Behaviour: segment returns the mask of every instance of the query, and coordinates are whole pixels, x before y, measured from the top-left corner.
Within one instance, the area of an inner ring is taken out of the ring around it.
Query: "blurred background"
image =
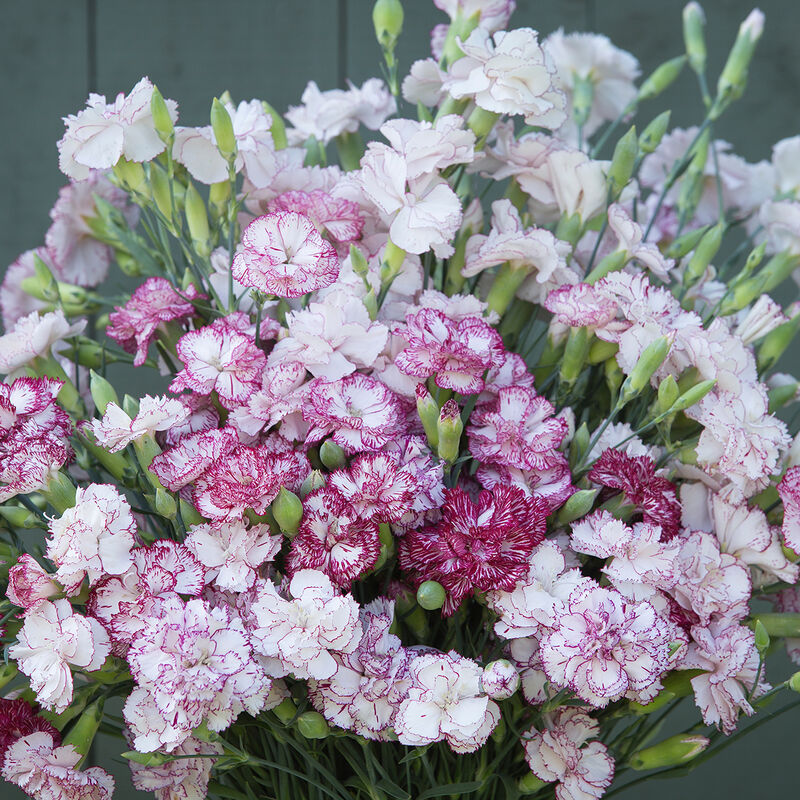
[[[81,109],[90,91],[112,96],[129,90],[141,76],[148,75],[163,94],[178,101],[183,125],[207,124],[211,100],[227,89],[235,100],[266,99],[280,112],[296,103],[310,78],[326,90],[381,74],[381,55],[372,35],[371,0],[42,0],[4,0],[0,5],[0,109],[0,275],[20,252],[42,244],[49,211],[65,178],[58,172],[56,143],[63,133],[62,117]],[[760,0],[767,24],[751,72],[747,94],[721,119],[715,134],[733,143],[736,152],[752,162],[769,158],[773,142],[800,132],[800,3],[796,0]],[[800,711],[794,710],[734,743],[725,752],[684,779],[648,782],[623,793],[624,798],[666,799],[678,792],[683,800],[717,797],[742,798],[796,795]],[[566,31],[589,30],[608,35],[616,45],[632,52],[640,61],[643,75],[683,50],[680,15],[684,0],[518,0],[512,26],[532,26],[544,35],[562,26]],[[755,0],[706,0],[709,74],[715,81],[739,26]],[[405,27],[398,51],[402,76],[414,60],[428,56],[429,29],[448,18],[428,0],[405,0]],[[674,126],[688,126],[702,119],[701,102],[693,74],[687,70],[666,95],[641,110],[641,122],[646,123],[663,108],[672,107]],[[130,788],[127,766],[117,754],[128,748],[121,742],[103,740],[92,757],[117,776],[119,800],[146,797]],[[766,675],[785,676],[792,669],[781,652],[775,655]],[[3,783],[0,797],[15,800],[22,795]],[[784,364],[785,369],[796,372],[799,365]],[[401,106],[401,115],[415,112]]]

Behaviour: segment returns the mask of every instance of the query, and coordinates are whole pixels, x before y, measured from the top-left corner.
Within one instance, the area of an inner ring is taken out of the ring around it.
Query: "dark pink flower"
[[[270,212],[297,212],[304,215],[312,221],[320,233],[325,233],[334,244],[346,244],[357,241],[361,236],[364,226],[365,220],[360,211],[357,203],[343,198],[336,198],[321,189],[316,189],[309,192],[301,191],[289,191],[278,196],[269,205]]]
[[[642,514],[643,520],[660,526],[662,530],[662,539],[666,541],[677,535],[681,526],[681,506],[677,498],[675,486],[667,479],[657,475],[655,464],[649,456],[630,456],[623,452],[614,448],[607,448],[598,458],[588,475],[588,479],[609,489],[622,491],[628,502],[637,507]],[[613,491],[605,494],[613,495]]]
[[[14,699],[0,698],[0,767],[2,767],[5,753],[14,742],[23,737],[36,732],[45,732],[51,735],[56,746],[61,744],[60,734],[52,725],[43,718],[37,715],[31,705],[23,699]]]
[[[499,334],[483,320],[477,317],[466,317],[456,322],[439,309],[423,308],[415,314],[407,315],[405,325],[398,326],[395,332],[408,342],[408,346],[397,355],[395,362],[398,369],[405,374],[420,378],[433,377],[437,386],[448,388],[463,394],[476,394],[484,389],[483,375],[486,371],[503,363],[504,347]]]
[[[439,581],[448,593],[442,612],[450,616],[464,598],[473,591],[511,590],[517,581],[527,574],[531,552],[544,539],[547,508],[541,501],[526,496],[519,488],[498,486],[493,492],[481,491],[475,503],[462,488],[446,490],[441,521],[432,527],[409,532],[400,539],[398,554],[400,565],[416,585],[428,580]]]
[[[178,491],[195,480],[215,463],[233,451],[238,445],[239,441],[237,433],[232,427],[202,431],[184,436],[176,445],[155,456],[149,468],[157,476],[164,486],[173,491]]]
[[[312,291],[331,285],[339,275],[339,261],[334,247],[321,236],[311,219],[302,214],[290,210],[261,216],[252,221],[244,231],[242,237],[242,248],[235,256],[231,267],[234,277],[242,284],[279,297],[299,297]]]
[[[800,466],[792,466],[787,471],[777,487],[778,492],[783,504],[784,514],[782,528],[782,533],[785,544],[797,553],[800,553]]]
[[[110,323],[106,330],[107,335],[118,342],[125,351],[135,355],[134,366],[141,366],[146,359],[149,346],[161,327],[171,321],[182,322],[194,315],[194,308],[191,301],[205,297],[191,285],[180,294],[165,278],[151,277],[135,290],[130,299],[123,307],[117,307],[109,316]]]

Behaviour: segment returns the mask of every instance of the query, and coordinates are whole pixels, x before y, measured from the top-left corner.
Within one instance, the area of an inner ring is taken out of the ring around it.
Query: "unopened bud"
[[[705,16],[701,6],[696,2],[690,2],[683,8],[683,33],[686,51],[690,66],[699,76],[705,73],[707,54],[704,32]]]
[[[654,98],[669,87],[677,78],[682,70],[686,60],[686,56],[678,56],[667,61],[658,66],[643,82],[639,89],[637,100],[640,102]]]
[[[719,79],[717,86],[717,97],[710,113],[711,119],[716,119],[732,101],[740,97],[746,86],[749,68],[756,46],[763,32],[764,15],[759,9],[754,9],[743,22],[739,29],[738,34]]]
[[[754,628],[754,640],[755,646],[760,655],[764,656],[770,645],[770,636],[762,621],[757,619]]]
[[[162,141],[168,143],[174,135],[174,124],[167,105],[163,97],[158,88],[154,86],[151,98],[150,109],[155,129]]]
[[[616,250],[603,258],[584,279],[586,283],[593,284],[610,273],[620,270],[629,260],[629,254],[624,250]]]
[[[639,751],[631,756],[629,763],[632,769],[639,771],[655,769],[682,764],[690,761],[704,751],[711,741],[707,737],[696,735],[678,734],[655,745]]]
[[[655,151],[666,133],[670,122],[671,111],[667,110],[655,117],[646,127],[639,138],[639,148],[642,153],[649,154]]]
[[[155,163],[151,163],[150,168],[150,182],[151,196],[158,210],[170,226],[173,224],[172,201],[172,196],[170,192],[170,184],[169,179],[165,171]]]
[[[768,635],[777,638],[796,638],[800,637],[800,613],[759,613],[754,618],[753,626],[755,627],[760,623]]]
[[[769,403],[768,410],[770,414],[774,413],[796,398],[800,389],[800,384],[796,381],[790,381],[790,382],[770,388],[768,392]]]
[[[547,785],[547,783],[536,776],[533,772],[528,772],[518,783],[517,788],[521,794],[533,794],[537,792]]]
[[[105,414],[108,404],[112,402],[118,405],[119,403],[118,396],[112,384],[105,378],[94,371],[90,369],[90,392],[95,405],[97,409],[101,414]]]
[[[583,221],[579,213],[577,211],[568,217],[565,212],[560,218],[556,226],[555,235],[557,239],[568,242],[575,245],[580,238],[583,228]],[[523,207],[528,197],[520,190],[520,192],[525,200]],[[514,182],[515,187],[519,185]]]
[[[632,126],[618,141],[614,151],[608,173],[609,184],[612,195],[618,196],[631,179],[639,150],[638,139],[635,126]]]
[[[672,375],[669,375],[660,382],[658,389],[658,408],[661,413],[666,413],[671,409],[680,394],[677,381]]]
[[[124,758],[135,763],[140,764],[146,767],[157,767],[162,766],[173,760],[173,756],[157,752],[143,753],[136,751],[126,751],[119,754]]]
[[[683,411],[699,402],[713,389],[716,384],[716,379],[701,381],[696,384],[685,391],[680,396],[673,404],[670,411],[675,412]]]
[[[313,711],[308,711],[298,716],[296,721],[298,732],[304,737],[308,739],[324,739],[330,734],[330,728],[326,720],[319,712]]]
[[[452,464],[458,456],[463,425],[458,404],[450,398],[444,405],[441,410],[437,424],[438,443],[437,450],[438,456],[447,463]]]
[[[709,227],[705,226],[681,235],[672,241],[665,251],[665,255],[669,258],[680,259],[695,249],[702,238],[709,229]]]
[[[418,604],[424,609],[430,611],[440,609],[443,605],[446,599],[446,594],[442,585],[435,581],[430,580],[422,583],[417,590],[416,596]]]
[[[46,522],[42,521],[39,517],[26,509],[19,506],[7,505],[0,505],[0,516],[8,522],[12,528],[19,529],[29,529],[42,528],[46,527]]]
[[[347,458],[343,449],[331,439],[326,439],[319,448],[319,453],[320,459],[325,467],[331,471],[342,469],[347,463]]]
[[[42,492],[53,507],[59,514],[63,514],[66,509],[74,507],[76,500],[76,488],[71,479],[64,472],[58,472],[50,478],[46,489]]]
[[[584,421],[576,430],[570,443],[569,454],[570,464],[573,466],[581,461],[587,453],[591,439],[587,423]]]
[[[372,12],[372,17],[376,38],[383,50],[393,50],[402,31],[404,19],[404,12],[400,0],[376,0]]]
[[[276,150],[284,149],[288,145],[285,124],[284,120],[274,107],[262,99],[261,103],[265,113],[271,117],[272,123],[270,128],[270,132],[272,136],[274,145]]]
[[[369,265],[367,260],[362,251],[355,245],[351,243],[349,254],[352,268],[355,273],[364,280],[367,278],[369,271]]]
[[[678,670],[670,673],[662,679],[662,686],[667,690],[677,697],[684,697],[693,693],[693,688],[690,682],[697,676],[704,674],[705,670],[699,669],[689,669],[687,670]]]
[[[302,483],[300,489],[300,497],[304,499],[309,494],[313,491],[323,488],[326,484],[325,477],[323,473],[319,470],[313,470]]]
[[[791,690],[797,693],[800,693],[800,670],[791,676],[788,681],[788,685]]]
[[[514,665],[508,659],[498,659],[487,664],[482,674],[481,683],[484,693],[494,700],[503,700],[512,697],[520,686],[520,676]]]
[[[586,327],[574,327],[570,330],[560,368],[559,375],[561,381],[568,386],[574,384],[585,366],[589,350],[589,333]]]
[[[237,146],[231,118],[229,112],[219,99],[214,98],[212,105],[210,116],[211,124],[219,152],[226,160],[231,161],[237,152]]]
[[[169,491],[161,487],[157,487],[155,493],[154,504],[154,508],[157,513],[164,518],[169,519],[174,519],[177,515],[178,507],[175,499]]]
[[[645,715],[650,714],[662,708],[676,698],[674,694],[666,689],[662,689],[653,700],[645,704],[641,704],[634,701],[629,701],[629,706],[630,710],[637,714]]]
[[[558,522],[561,526],[567,524],[585,516],[592,508],[600,489],[582,489],[573,493],[559,511],[558,518]]]
[[[49,302],[59,302],[59,295],[58,284],[51,270],[39,256],[34,253],[34,273],[38,286],[41,287],[41,293],[35,296]]]
[[[281,488],[271,507],[273,515],[281,531],[287,534],[295,534],[299,527],[303,514],[303,508],[302,503],[299,497],[284,487]]]
[[[721,245],[726,226],[724,222],[714,226],[707,231],[699,242],[686,267],[683,277],[683,285],[692,286],[705,274],[706,270],[719,250]]]
[[[594,365],[602,363],[615,356],[619,349],[619,345],[615,343],[596,338],[591,345],[587,359],[589,364]]]
[[[206,206],[200,194],[192,183],[188,183],[185,195],[185,213],[190,236],[194,248],[197,253],[205,258],[211,251],[210,232]]]
[[[626,403],[641,392],[649,383],[652,376],[662,364],[670,352],[673,336],[661,336],[646,346],[634,367],[622,386],[621,395],[621,402]]]
[[[297,712],[297,708],[293,700],[287,696],[279,705],[272,709],[275,714],[282,723],[287,724],[293,720]]]

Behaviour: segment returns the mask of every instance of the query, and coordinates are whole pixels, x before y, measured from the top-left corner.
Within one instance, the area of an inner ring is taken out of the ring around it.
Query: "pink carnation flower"
[[[41,356],[46,358],[64,347],[64,340],[82,332],[86,325],[86,319],[71,323],[67,320],[61,308],[41,314],[35,311],[17,320],[13,329],[0,336],[0,374],[13,373]]]
[[[25,450],[0,455],[0,503],[20,494],[27,494],[47,488],[51,480],[72,457],[72,450],[67,443],[55,441],[47,436],[28,441]]]
[[[291,575],[302,569],[318,570],[326,574],[337,588],[348,589],[355,578],[372,568],[378,558],[381,547],[377,522],[359,518],[357,510],[346,504],[341,504],[327,487],[310,493],[303,502],[303,518],[299,529],[292,542],[287,571]]]
[[[59,739],[50,732],[40,731],[21,737],[6,750],[2,774],[5,779],[38,800],[111,800],[115,785],[113,777],[100,767],[91,767],[79,772],[77,768],[84,756],[71,745],[59,746]]]
[[[191,301],[204,298],[206,295],[199,294],[192,284],[180,294],[165,278],[151,277],[137,288],[123,307],[115,307],[115,311],[109,315],[109,325],[106,330],[107,335],[118,342],[125,351],[134,355],[134,366],[140,366],[145,362],[149,345],[160,331],[165,331],[167,322],[183,322],[193,316],[195,311]]]
[[[128,502],[113,486],[106,484],[92,484],[85,488],[77,488],[75,505],[64,512],[60,517],[52,519],[49,524],[50,536],[47,545],[47,556],[58,567],[54,577],[62,584],[68,596],[77,593],[85,576],[92,585],[105,575],[121,575],[133,564],[131,550],[136,542],[136,526]]]
[[[476,663],[453,652],[445,654],[429,653],[418,655],[409,665],[410,686],[407,698],[400,705],[395,722],[395,728],[400,742],[405,745],[420,746],[444,739],[455,753],[473,752],[481,747],[500,720],[500,708],[483,693],[481,686],[482,668]]]
[[[380,449],[406,429],[405,417],[398,396],[380,382],[366,375],[355,373],[332,383],[317,379],[309,385],[302,411],[303,417],[312,426],[305,439],[309,443],[317,442],[328,435],[349,454]]]
[[[365,219],[357,203],[341,197],[335,197],[319,188],[309,192],[296,190],[282,193],[269,204],[269,212],[295,212],[304,216],[314,224],[320,234],[325,234],[336,245],[347,245],[360,239],[365,225]]]
[[[185,423],[190,413],[186,404],[177,399],[164,396],[156,397],[145,395],[139,402],[139,411],[133,419],[114,402],[109,403],[101,420],[91,420],[87,425],[98,444],[111,452],[118,452],[133,442],[148,436],[154,436],[156,432],[167,431],[177,425]]]
[[[302,214],[292,211],[284,211],[261,216],[252,221],[242,234],[242,248],[235,256],[231,267],[234,277],[244,285],[253,287],[265,293],[285,297],[300,297],[312,291],[331,285],[337,278],[339,271],[339,261],[334,247],[321,236],[311,219]]]
[[[598,741],[587,741],[598,736],[599,728],[597,721],[579,709],[563,709],[546,716],[546,726],[541,732],[533,727],[522,735],[526,761],[535,775],[547,783],[556,783],[555,794],[558,800],[588,800],[601,797],[613,779],[614,763],[605,745]]]
[[[288,585],[288,597],[281,596],[272,583],[264,582],[258,585],[256,598],[251,607],[251,638],[255,652],[270,660],[266,671],[278,678],[290,673],[299,678],[313,678],[319,680],[329,678],[336,672],[337,664],[331,652],[344,653],[354,652],[362,636],[358,605],[351,595],[341,596],[325,573],[310,569],[303,569],[295,573]]]
[[[443,614],[452,615],[463,599],[473,591],[511,590],[517,581],[525,576],[532,551],[544,538],[547,510],[539,500],[527,497],[520,489],[498,486],[493,492],[481,491],[475,504],[462,488],[446,490],[441,521],[432,527],[406,533],[399,542],[398,557],[400,567],[409,574],[416,586],[429,579],[441,583],[447,592]]]
[[[173,491],[178,491],[194,481],[214,464],[235,450],[239,443],[236,430],[230,427],[220,429],[214,428],[187,435],[172,447],[155,456],[149,468],[157,476],[164,486]]]
[[[596,707],[605,707],[610,701],[625,697],[644,703],[652,699],[661,688],[660,677],[671,666],[669,645],[675,638],[675,630],[657,614],[653,606],[646,602],[632,604],[616,591],[595,586],[578,588],[571,596],[565,611],[559,618],[556,627],[542,635],[541,654],[543,667],[551,681],[560,686],[568,686],[582,699]]]
[[[504,351],[502,340],[497,332],[481,318],[468,317],[456,322],[443,312],[429,307],[414,313],[408,312],[404,326],[398,326],[397,331],[409,344],[396,356],[395,363],[400,372],[420,378],[433,377],[438,386],[454,390],[462,394],[477,394],[484,389],[483,375],[488,369],[501,363]]]
[[[23,699],[0,698],[0,769],[3,765],[5,754],[9,747],[21,738],[37,732],[47,733],[51,735],[55,746],[59,746],[61,742],[60,732],[41,716],[35,713],[33,707]]]
[[[9,656],[15,660],[20,671],[30,678],[30,683],[39,703],[46,708],[60,712],[67,708],[72,701],[73,693],[73,679],[70,665],[90,672],[99,669],[111,651],[108,634],[97,620],[75,614],[68,600],[60,599],[53,602],[45,600],[26,612],[23,626],[17,637],[17,642],[9,648]]]
[[[800,466],[792,466],[786,472],[777,487],[783,506],[784,513],[782,527],[782,534],[785,544],[796,552],[800,554]]]
[[[11,602],[20,607],[27,610],[37,605],[40,601],[45,600],[55,595],[60,591],[60,587],[52,580],[52,576],[43,569],[33,557],[26,553],[20,556],[17,562],[9,571],[6,595]]]
[[[554,451],[549,459],[536,470],[523,470],[494,463],[480,465],[476,472],[476,478],[484,488],[492,490],[499,485],[513,486],[519,488],[528,496],[536,497],[544,501],[551,511],[560,507],[575,491],[572,481],[572,475],[566,457],[563,453]]]

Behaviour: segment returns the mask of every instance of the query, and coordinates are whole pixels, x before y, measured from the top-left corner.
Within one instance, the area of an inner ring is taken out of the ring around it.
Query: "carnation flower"
[[[396,102],[381,79],[371,78],[359,88],[349,82],[347,91],[338,89],[322,92],[314,81],[309,82],[301,97],[302,105],[290,107],[285,116],[293,126],[286,131],[291,144],[301,144],[311,136],[323,144],[343,133],[355,133],[361,124],[371,130],[378,130],[385,119],[396,112]]]
[[[316,442],[328,435],[349,454],[380,449],[399,434],[405,432],[405,420],[398,397],[382,383],[366,375],[356,373],[331,383],[317,379],[309,385],[302,411],[303,418],[312,424],[306,438],[307,443]]]
[[[471,415],[467,433],[471,453],[483,463],[494,463],[520,469],[533,470],[547,468],[554,459],[561,455],[555,453],[567,433],[567,424],[564,418],[554,416],[554,407],[543,397],[536,395],[533,390],[519,387],[499,388],[496,400],[478,408]]]
[[[516,7],[516,0],[434,0],[434,5],[448,15],[453,22],[459,17],[463,19],[469,19],[478,14],[478,25],[490,32],[505,28]]]
[[[6,595],[11,602],[20,607],[27,610],[37,605],[40,601],[48,599],[61,591],[60,587],[52,580],[52,576],[44,570],[34,558],[25,552],[10,569],[8,576],[8,586],[6,590]]]
[[[224,317],[207,326],[184,334],[177,344],[177,354],[185,365],[170,385],[170,390],[176,392],[186,389],[205,395],[216,391],[221,402],[229,407],[242,403],[257,387],[257,382],[266,363],[266,356],[255,344],[252,338],[238,330],[235,323],[228,322],[228,318]]]
[[[93,420],[87,424],[98,444],[112,452],[120,451],[133,442],[154,434],[159,431],[168,431],[177,425],[183,424],[189,417],[189,408],[181,400],[164,396],[156,397],[145,395],[139,402],[139,411],[133,420],[114,402],[109,403],[101,420]]]
[[[527,124],[556,130],[565,120],[565,97],[554,85],[555,69],[551,59],[539,44],[537,32],[529,28],[521,28],[510,31],[498,31],[492,36],[484,29],[478,26],[460,46],[465,55],[453,63],[444,82],[445,89],[455,98],[470,98],[482,109],[499,114],[523,115]]]
[[[12,373],[39,357],[46,358],[59,349],[63,340],[82,332],[86,325],[86,319],[70,324],[61,308],[44,314],[34,311],[24,317],[18,319],[13,329],[0,337],[0,374]]]
[[[19,319],[35,311],[42,311],[47,308],[47,303],[29,294],[22,289],[22,281],[35,276],[35,258],[40,258],[53,273],[58,271],[45,247],[39,247],[22,253],[5,270],[0,287],[0,313],[3,328],[7,331],[13,329]]]
[[[335,281],[339,271],[339,261],[334,247],[321,236],[311,219],[294,211],[282,211],[258,217],[249,224],[242,234],[242,247],[234,258],[231,269],[235,278],[244,285],[253,287],[263,292],[283,297],[299,297],[310,292],[330,285]]]
[[[61,742],[60,733],[48,721],[35,713],[33,707],[23,699],[0,698],[0,768],[3,765],[5,754],[9,747],[21,738],[37,732],[47,733],[52,737],[54,746],[59,746]]]
[[[321,235],[326,235],[334,244],[345,245],[358,241],[361,237],[365,221],[357,203],[341,197],[336,197],[320,189],[315,189],[309,192],[303,191],[290,191],[282,193],[269,203],[269,212],[296,212],[311,220]]]
[[[420,103],[425,106],[432,107],[440,105],[445,93],[443,83],[447,74],[438,66],[438,55],[434,58],[420,59],[412,63],[408,74],[404,79],[401,86],[401,92],[404,99],[413,105]]]
[[[4,778],[38,800],[60,800],[76,798],[82,800],[111,800],[115,784],[113,777],[99,767],[91,767],[79,772],[76,768],[85,757],[71,745],[59,746],[58,736],[48,731],[37,731],[19,738],[6,750],[2,773]]]
[[[75,506],[67,509],[59,518],[53,518],[49,523],[50,537],[47,546],[47,557],[57,565],[55,577],[63,586],[68,595],[76,595],[85,576],[92,585],[105,575],[118,575],[124,573],[132,563],[131,550],[136,542],[136,526],[128,502],[111,484],[92,484],[85,488],[76,489]]]
[[[625,697],[644,704],[652,699],[661,688],[660,677],[670,666],[670,643],[678,634],[656,612],[648,602],[630,603],[616,591],[595,586],[579,587],[570,597],[565,611],[558,619],[555,628],[544,633],[541,640],[541,655],[543,667],[551,681],[560,686],[569,686],[582,699],[596,707],[605,707],[610,701]]]
[[[475,504],[462,488],[446,490],[441,521],[432,527],[406,533],[398,543],[399,566],[409,574],[416,586],[429,579],[441,583],[448,594],[442,610],[445,615],[453,614],[463,599],[473,591],[510,590],[527,572],[529,558],[534,548],[544,537],[547,509],[539,500],[527,497],[518,488],[497,486],[493,492],[481,491]]]
[[[72,456],[72,450],[67,443],[58,441],[50,437],[41,437],[25,441],[25,449],[12,452],[0,453],[0,503],[20,494],[26,494],[47,489],[52,479]]]
[[[483,320],[477,317],[466,317],[458,321],[453,320],[442,311],[432,308],[423,308],[415,313],[407,312],[405,326],[399,326],[395,331],[409,343],[397,356],[394,363],[401,372],[420,378],[433,377],[438,386],[454,390],[462,394],[477,394],[484,389],[483,375],[491,366],[500,366],[504,350],[502,340],[497,332]]]
[[[395,722],[395,729],[401,744],[417,746],[425,745],[445,739],[455,753],[474,752],[484,743],[501,718],[499,707],[482,692],[481,683],[482,669],[478,664],[452,651],[446,654],[430,653],[419,655],[410,662],[408,672],[411,683],[407,697],[400,705]]]
[[[282,597],[271,582],[258,584],[256,598],[251,607],[251,638],[254,650],[269,659],[267,671],[276,678],[291,673],[298,678],[313,678],[319,680],[329,678],[336,672],[337,664],[331,652],[344,653],[354,652],[362,636],[358,605],[351,595],[340,596],[327,576],[318,570],[302,569],[295,573],[288,585],[288,598]]]
[[[791,466],[777,485],[777,489],[783,505],[783,515],[782,534],[785,544],[796,552],[800,554],[800,466]]]
[[[327,575],[337,588],[349,589],[353,580],[373,567],[378,558],[381,547],[377,522],[359,518],[358,511],[348,504],[340,502],[338,497],[327,487],[311,492],[303,502],[303,517],[299,530],[293,539],[287,567],[290,575],[300,570],[309,569],[320,571]]]
[[[607,448],[594,464],[588,475],[588,479],[612,490],[621,490],[628,502],[636,507],[642,514],[644,521],[660,526],[662,538],[668,540],[677,535],[680,525],[680,506],[674,485],[666,479],[657,475],[653,460],[647,456],[629,456],[623,452],[614,448]]]
[[[515,694],[520,684],[520,678],[517,670],[513,664],[506,659],[494,660],[486,666],[481,677],[481,684],[484,692],[493,700],[500,700],[507,699]]]
[[[247,528],[243,520],[235,519],[214,524],[192,525],[184,541],[186,546],[206,569],[205,578],[206,583],[213,583],[222,590],[238,592],[244,592],[254,585],[260,566],[267,561],[271,561],[280,550],[283,537],[270,535],[269,526],[260,524]]]
[[[70,665],[89,671],[99,670],[111,650],[109,637],[102,625],[94,619],[75,614],[68,600],[60,599],[53,602],[44,600],[25,613],[23,626],[18,635],[17,642],[9,648],[9,656],[15,660],[20,670],[30,678],[30,685],[39,703],[46,708],[60,712],[67,708],[72,701],[73,691],[73,679]]]
[[[63,137],[58,143],[60,170],[73,180],[82,180],[88,177],[91,169],[105,170],[115,166],[121,157],[134,162],[150,161],[166,149],[156,130],[151,112],[151,102],[154,86],[145,76],[133,88],[127,96],[121,92],[110,105],[103,95],[90,94],[86,109],[65,118],[66,131]],[[173,122],[177,119],[177,104],[171,100],[166,100],[168,113]]]
[[[241,101],[235,108],[230,102],[223,104],[230,117],[236,146],[234,165],[236,172],[244,171],[249,181],[259,189],[269,185],[277,169],[274,144],[270,130],[273,120],[265,111],[259,100]],[[178,162],[183,164],[195,179],[208,185],[228,181],[228,163],[219,152],[213,129],[210,125],[198,128],[176,127],[172,157]]]
[[[669,277],[669,271],[674,265],[674,260],[665,258],[656,245],[649,243],[643,243],[643,231],[640,225],[634,221],[625,209],[619,203],[613,203],[608,208],[608,225],[617,238],[616,252],[624,252],[627,259],[634,259],[642,264],[661,280],[667,281]]]
[[[171,750],[189,738],[192,729],[205,722],[210,730],[221,731],[228,727],[244,709],[256,715],[263,706],[271,682],[253,658],[247,635],[240,620],[219,607],[213,608],[199,598],[185,602],[170,598],[157,607],[157,615],[145,619],[143,629],[136,635],[126,658],[139,690],[130,695],[125,707],[125,717],[133,733],[135,749],[146,752],[163,746]],[[142,723],[142,706],[151,708],[165,723],[165,729],[155,732]],[[137,704],[139,709],[130,711],[130,707]]]
[[[545,718],[545,729],[540,731],[532,727],[522,735],[526,761],[535,775],[547,783],[556,782],[555,793],[558,800],[587,800],[601,797],[614,777],[614,763],[605,745],[598,741],[586,742],[600,735],[597,721],[579,709],[559,709]]]
[[[534,470],[523,470],[494,463],[479,465],[475,477],[484,488],[492,490],[499,485],[513,486],[519,488],[528,496],[536,497],[543,501],[551,512],[562,506],[565,501],[574,493],[575,488],[572,484],[572,475],[566,458],[563,453],[553,452],[547,463]]]

